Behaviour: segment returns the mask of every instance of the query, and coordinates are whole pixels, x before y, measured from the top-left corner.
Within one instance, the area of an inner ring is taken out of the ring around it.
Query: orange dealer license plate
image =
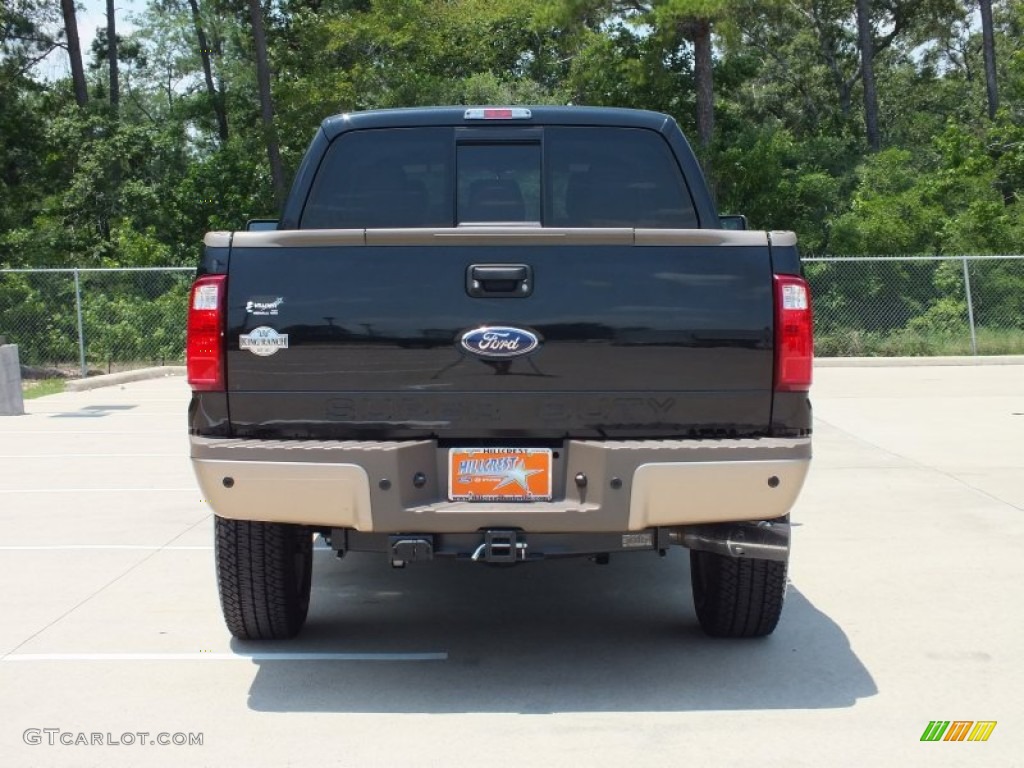
[[[552,453],[551,449],[515,448],[484,448],[462,449],[454,448],[449,450],[449,501],[550,501],[552,497]]]

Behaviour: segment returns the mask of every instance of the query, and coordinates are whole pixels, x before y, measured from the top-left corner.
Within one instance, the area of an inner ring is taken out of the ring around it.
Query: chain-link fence
[[[156,365],[179,364],[183,361],[188,290],[195,271],[191,268],[111,268],[103,269],[0,269],[0,333],[9,343],[18,344],[21,363],[27,366],[50,369],[53,375],[83,375]]]
[[[804,259],[806,273],[811,285],[814,304],[816,352],[817,356],[912,356],[990,354],[1024,354],[1024,256],[902,257],[829,257]]]
[[[804,259],[814,298],[816,350],[818,356],[1024,354],[1024,256],[962,257],[826,257]],[[58,370],[67,376],[106,372],[153,365],[180,364],[183,358],[188,289],[195,270],[191,268],[128,268],[118,269],[0,270],[0,335],[19,346],[22,364]]]

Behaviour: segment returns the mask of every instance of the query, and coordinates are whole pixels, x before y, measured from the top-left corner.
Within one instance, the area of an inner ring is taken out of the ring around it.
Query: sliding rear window
[[[457,156],[458,224],[509,223],[531,223],[537,225],[541,224],[541,143],[537,141],[520,143],[471,141],[458,143]]]
[[[670,148],[662,136],[654,131],[625,128],[546,126],[541,135],[534,126],[519,139],[505,128],[490,141],[486,131],[475,131],[471,140],[458,140],[452,128],[387,129],[347,132],[332,143],[314,182],[300,224],[302,228],[450,227],[454,225],[515,224],[573,227],[691,228],[698,225],[692,199]]]

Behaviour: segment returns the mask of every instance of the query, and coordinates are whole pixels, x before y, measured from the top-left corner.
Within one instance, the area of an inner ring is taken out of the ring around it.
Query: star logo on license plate
[[[531,476],[538,474],[543,471],[538,469],[528,470],[523,460],[518,460],[513,468],[506,470],[502,473],[503,478],[500,483],[494,486],[494,490],[496,491],[509,486],[517,485],[527,494],[530,490],[528,480]]]

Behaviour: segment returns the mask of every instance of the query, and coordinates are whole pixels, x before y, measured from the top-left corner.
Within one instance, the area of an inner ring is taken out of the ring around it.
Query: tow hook
[[[408,562],[432,560],[434,555],[434,543],[431,537],[415,537],[393,536],[389,539],[390,559],[392,568],[404,568]]]
[[[483,541],[472,554],[471,558],[474,562],[501,563],[508,564],[526,560],[528,544],[518,540],[517,532],[513,530],[485,531]]]

